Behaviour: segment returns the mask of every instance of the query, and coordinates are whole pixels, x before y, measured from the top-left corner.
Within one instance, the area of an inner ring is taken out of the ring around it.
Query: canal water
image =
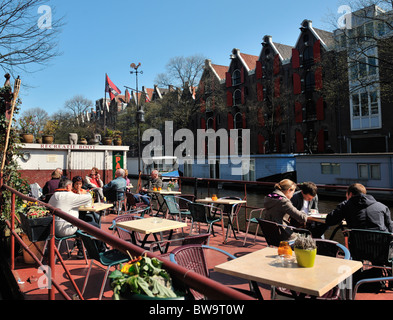
[[[210,188],[198,186],[197,194],[197,198],[204,198],[213,194],[215,194],[219,197],[225,197],[232,196],[244,198],[244,189],[226,189]],[[320,213],[328,213],[334,209],[341,202],[345,200],[345,193],[344,195],[335,197],[320,195],[318,205]],[[247,205],[250,207],[263,208],[264,197],[273,190],[273,187],[271,191],[263,191],[247,190]],[[183,184],[181,190],[183,194],[194,194],[194,186],[189,184]],[[239,224],[241,230],[245,231],[246,225],[244,210],[239,213]],[[338,231],[333,240],[343,243],[344,239],[341,231]],[[325,238],[329,238],[335,227],[330,227],[325,234]],[[250,226],[250,233],[255,232],[255,226]],[[131,180],[135,188],[137,184],[137,180]],[[387,204],[390,208],[391,213],[393,213],[393,206]],[[248,215],[251,209],[248,209]]]

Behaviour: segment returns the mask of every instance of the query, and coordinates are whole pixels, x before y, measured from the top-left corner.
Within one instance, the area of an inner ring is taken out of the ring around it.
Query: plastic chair
[[[204,250],[209,249],[222,253],[229,257],[231,259],[235,259],[235,257],[229,253],[223,250],[214,247],[203,245],[198,245],[194,244],[192,245],[188,245],[182,246],[173,250],[170,255],[170,261],[179,264],[187,269],[209,278],[210,274]],[[192,289],[189,289],[195,300],[200,300],[205,298],[204,295]]]
[[[55,242],[56,240],[58,244],[57,247],[58,252],[60,253],[61,244],[64,242],[66,246],[68,258],[71,258],[71,254],[75,248],[75,246],[70,250],[68,243],[68,240],[73,239],[75,240],[80,239],[77,233],[73,235],[62,237],[56,237],[55,235]],[[88,264],[87,256],[86,255],[85,249],[83,246],[83,253],[86,264]],[[57,259],[57,258],[55,255],[55,264]]]
[[[362,261],[364,266],[368,268],[376,268],[383,269],[385,273],[392,273],[392,268],[393,258],[392,254],[393,242],[393,235],[392,233],[373,230],[357,229],[348,229],[343,231],[348,237],[348,246],[353,260]],[[368,278],[359,280],[355,285],[353,292],[353,299],[355,299],[359,286],[368,283],[376,282],[393,281],[393,275],[388,276]]]
[[[335,241],[323,239],[314,239],[316,243],[317,247],[317,254],[326,256],[335,257],[341,257],[348,260],[351,259],[351,255],[349,251],[346,247]],[[271,294],[271,298],[275,299],[276,294],[277,295],[283,296],[291,298],[297,298],[301,296],[303,299],[333,300],[339,300],[341,296],[341,291],[338,285],[320,297],[316,297],[308,295],[302,296],[298,293],[294,292],[282,287],[272,287]]]
[[[250,211],[249,217],[246,219],[247,223],[247,225],[244,239],[243,246],[245,246],[249,229],[251,223],[256,224],[256,230],[254,238],[254,243],[255,243],[259,227],[258,220],[257,222],[257,217],[254,217],[254,215],[258,215],[259,212],[259,214],[258,218],[261,218],[264,208],[257,208],[259,209],[254,209]]]
[[[134,199],[134,194],[130,192],[128,192],[126,193],[127,203],[127,210],[134,209],[134,208],[138,209],[150,207],[148,205],[143,202],[136,202],[135,197]]]
[[[168,256],[169,258],[169,253],[167,253],[169,246],[178,243],[180,244],[177,246],[183,246],[193,244],[200,244],[207,245],[209,241],[210,233],[203,233],[205,234],[189,235],[183,238],[174,239],[161,241],[152,243],[150,247],[150,251],[154,251],[157,247],[158,248],[162,251],[162,246],[166,246],[165,250],[164,251],[160,256]]]
[[[95,238],[78,230],[77,233],[81,238],[90,258],[90,264],[84,283],[82,291],[82,296],[86,288],[90,273],[93,263],[100,267],[102,265],[107,267],[101,287],[99,296],[99,300],[101,300],[108,275],[111,267],[119,265],[121,263],[125,263],[131,260],[129,256],[115,249],[103,252],[99,252],[97,246],[95,242]],[[97,264],[93,261],[99,262],[100,264]]]
[[[273,246],[278,247],[281,241],[288,241],[290,238],[292,233],[299,233],[309,235],[311,236],[311,232],[306,229],[297,228],[280,224],[270,221],[258,218],[257,220],[264,236],[268,246]]]
[[[195,222],[202,223],[207,223],[208,227],[207,233],[212,233],[214,236],[214,231],[213,224],[221,221],[221,224],[223,236],[223,241],[225,241],[225,235],[221,209],[209,205],[197,203],[189,203],[189,208],[191,215],[192,219],[192,223],[190,233],[191,235],[193,228]],[[218,218],[215,214],[219,214]]]
[[[191,194],[183,194],[180,196],[174,196],[177,200],[181,211],[189,211],[188,206],[188,205],[190,202],[194,202],[195,198],[195,195]]]
[[[117,215],[121,214],[127,211],[127,198],[125,195],[125,189],[124,191],[116,190],[116,198],[117,200],[113,202],[114,206],[114,210]]]
[[[191,219],[191,214],[189,210],[187,211],[183,211],[180,209],[180,205],[176,202],[177,197],[176,199],[174,196],[165,196],[163,197],[168,210],[167,211],[167,215],[169,214],[170,216],[175,217],[179,219],[180,222],[184,216],[185,218],[190,217]]]

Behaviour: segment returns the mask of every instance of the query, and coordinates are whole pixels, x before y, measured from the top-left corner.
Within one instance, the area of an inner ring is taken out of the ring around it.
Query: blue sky
[[[130,63],[140,63],[143,74],[139,76],[139,89],[143,86],[153,88],[157,74],[164,72],[167,63],[171,57],[200,54],[212,60],[214,64],[229,65],[229,56],[233,48],[239,48],[241,52],[254,55],[260,55],[262,36],[271,35],[274,42],[294,45],[298,37],[300,24],[305,19],[311,19],[315,27],[327,30],[332,28],[328,20],[330,14],[336,14],[341,2],[320,0],[279,0],[275,1],[257,0],[201,0],[197,1],[163,0],[136,1],[114,0],[110,1],[98,0],[94,1],[56,0],[47,2],[53,9],[53,18],[65,17],[65,24],[59,37],[59,50],[64,54],[53,59],[45,69],[33,74],[21,75],[22,81],[33,88],[22,88],[20,94],[22,101],[21,111],[31,108],[39,107],[51,114],[64,108],[65,101],[79,94],[94,102],[104,96],[105,76],[106,72],[123,94],[126,86],[135,88],[135,75],[130,74]],[[37,13],[37,20],[41,15]]]

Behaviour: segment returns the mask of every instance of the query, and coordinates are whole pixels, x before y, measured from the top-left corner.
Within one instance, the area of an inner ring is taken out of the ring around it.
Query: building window
[[[241,83],[241,74],[240,69],[239,71],[238,69],[234,71],[232,75],[232,84],[233,86],[240,85]]]
[[[380,164],[358,164],[358,178],[361,179],[381,180],[381,175]]]
[[[373,90],[371,91],[355,93],[351,95],[351,106],[352,118],[351,120],[352,130],[357,130],[373,128],[377,128],[381,127],[381,114],[380,110],[379,95],[377,90]]]
[[[238,106],[241,105],[242,99],[242,94],[240,89],[236,89],[233,94],[233,104],[234,106]]]
[[[321,173],[324,174],[334,174],[339,175],[341,172],[341,167],[339,163],[321,163]]]

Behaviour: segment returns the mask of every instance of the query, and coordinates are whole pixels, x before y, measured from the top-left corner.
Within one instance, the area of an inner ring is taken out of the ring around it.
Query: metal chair
[[[190,202],[194,202],[195,198],[195,195],[191,194],[183,194],[179,196],[174,196],[177,200],[181,211],[189,211],[188,206],[188,205]]]
[[[326,256],[335,257],[339,257],[347,260],[351,259],[351,255],[349,251],[346,247],[335,241],[323,239],[314,239],[316,243],[317,247],[317,254]],[[287,289],[282,287],[272,287],[271,294],[271,298],[275,299],[276,295],[284,296],[290,298],[297,298],[301,297],[303,299],[333,300],[339,300],[342,293],[338,285],[320,297],[316,297],[307,295],[301,295],[301,294]]]
[[[131,260],[129,256],[115,249],[103,252],[99,252],[95,240],[95,238],[89,235],[78,230],[77,233],[81,238],[90,258],[90,264],[84,283],[82,291],[82,296],[85,291],[90,274],[93,263],[101,268],[101,265],[106,266],[106,270],[103,281],[101,287],[99,296],[99,300],[101,300],[108,275],[111,267],[119,265],[121,263],[125,263]],[[101,263],[99,264],[94,263],[94,261]]]
[[[393,235],[392,233],[373,230],[357,229],[348,229],[343,231],[348,237],[348,247],[353,260],[362,261],[364,267],[368,269],[373,268],[382,269],[386,276],[361,279],[355,285],[353,292],[353,299],[355,299],[359,286],[367,283],[393,281],[392,271],[393,257],[392,253],[393,247]]]
[[[224,205],[223,214],[224,215],[228,216],[229,219],[231,214],[232,222],[232,229],[234,220],[236,220],[237,226],[237,230],[239,233],[239,228],[238,215],[240,210],[243,205],[244,204],[236,204],[232,205]],[[219,199],[239,200],[243,200],[239,197],[227,196],[229,197],[223,197]],[[233,232],[235,232],[234,229]]]
[[[126,192],[127,204],[127,210],[131,210],[135,208],[136,209],[140,209],[149,207],[148,205],[143,202],[137,202],[134,197],[134,194],[130,192]]]
[[[268,246],[273,246],[278,247],[281,241],[288,241],[290,238],[292,233],[299,233],[309,235],[311,236],[311,232],[306,229],[297,228],[280,224],[270,221],[258,218],[257,220],[264,236]]]
[[[55,241],[57,241],[57,249],[60,255],[60,249],[63,242],[65,243],[67,251],[68,258],[71,258],[71,254],[75,248],[75,246],[70,250],[68,243],[68,240],[73,239],[75,242],[78,238],[80,241],[80,239],[77,233],[72,235],[63,237],[59,237],[55,236]],[[86,264],[88,264],[87,256],[86,255],[85,249],[83,246],[83,253]],[[55,255],[55,264],[57,259],[57,258]]]
[[[189,209],[191,213],[192,221],[191,227],[190,234],[192,233],[195,222],[202,223],[207,223],[208,227],[207,233],[212,233],[214,236],[214,231],[213,224],[217,222],[221,222],[222,231],[223,237],[223,241],[225,241],[225,235],[223,221],[222,216],[222,212],[219,208],[209,205],[197,203],[189,203]],[[216,217],[217,213],[220,216]]]
[[[254,243],[255,243],[259,227],[259,225],[257,219],[258,218],[260,218],[261,219],[264,208],[257,208],[259,209],[254,209],[250,211],[249,217],[246,219],[247,223],[247,225],[244,239],[243,244],[244,247],[245,245],[249,230],[250,225],[251,223],[256,224],[256,229],[254,239]]]
[[[168,240],[164,240],[157,242],[152,243],[150,247],[150,251],[154,251],[156,247],[163,246],[167,246],[166,250],[164,251],[166,252],[168,251],[169,245],[171,245],[175,243],[179,243],[179,246],[183,246],[192,244],[196,244],[207,245],[209,241],[210,233],[203,233],[205,234],[189,235],[183,238],[174,239]],[[169,253],[163,253],[165,254],[160,254],[160,256],[164,256],[169,258]]]
[[[163,197],[168,210],[167,211],[167,216],[170,215],[170,216],[178,218],[180,222],[184,216],[186,218],[189,217],[191,218],[191,213],[189,210],[185,211],[185,210],[182,211],[179,204],[175,201],[180,198],[177,198],[174,196],[165,196]]]
[[[206,277],[210,277],[210,274],[204,250],[208,249],[217,251],[227,256],[231,259],[235,259],[235,257],[229,253],[223,250],[211,246],[192,244],[194,245],[188,245],[182,246],[173,250],[170,255],[170,261],[171,261],[184,267],[189,270],[193,271]],[[200,300],[205,298],[204,295],[192,289],[189,289],[195,300]]]

